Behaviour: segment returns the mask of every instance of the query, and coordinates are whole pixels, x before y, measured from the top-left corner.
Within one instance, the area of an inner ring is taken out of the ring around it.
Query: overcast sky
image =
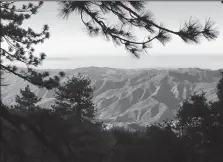
[[[40,9],[38,14],[34,16],[23,25],[26,27],[31,27],[38,31],[41,29],[44,24],[48,24],[50,28],[51,37],[37,48],[37,52],[45,52],[48,58],[66,58],[85,57],[88,61],[87,65],[91,65],[86,56],[99,56],[103,55],[103,57],[110,56],[124,56],[129,57],[131,61],[133,58],[129,56],[129,53],[125,50],[123,46],[114,46],[113,42],[108,42],[100,37],[89,37],[84,30],[84,26],[81,21],[78,15],[73,14],[66,20],[58,17],[58,6],[57,2],[51,2],[45,2],[42,8]],[[149,55],[147,59],[152,56],[163,55],[201,55],[209,56],[214,55],[219,55],[223,56],[223,21],[222,17],[223,13],[223,5],[218,1],[199,1],[195,2],[189,1],[182,2],[172,1],[164,2],[155,1],[147,3],[147,7],[154,15],[157,23],[163,23],[168,28],[174,30],[178,30],[181,25],[192,16],[192,18],[201,20],[203,25],[206,19],[210,18],[216,22],[216,28],[221,32],[217,40],[209,42],[207,40],[203,40],[201,44],[197,45],[185,44],[181,39],[176,36],[172,36],[172,41],[168,43],[164,46],[157,42],[153,41],[153,48],[148,50]],[[141,58],[137,63],[143,62]],[[139,35],[141,33],[135,33]],[[207,65],[207,62],[203,63]]]

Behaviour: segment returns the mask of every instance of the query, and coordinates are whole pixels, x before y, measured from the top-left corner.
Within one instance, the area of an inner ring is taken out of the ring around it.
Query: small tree
[[[17,104],[11,107],[13,108],[17,111],[25,113],[32,112],[33,112],[40,109],[40,106],[35,105],[42,99],[38,97],[30,90],[29,85],[27,85],[24,90],[20,89],[20,92],[21,96],[19,95],[17,95],[15,99]]]
[[[85,77],[80,74],[77,75],[79,76],[70,78],[64,85],[60,85],[55,91],[55,96],[56,100],[55,103],[52,107],[55,111],[61,113],[62,116],[67,117],[75,116],[77,120],[81,121],[84,118],[90,119],[94,119],[95,115],[95,107],[92,100],[93,96],[93,90],[95,90],[91,87],[91,83],[90,79]]]

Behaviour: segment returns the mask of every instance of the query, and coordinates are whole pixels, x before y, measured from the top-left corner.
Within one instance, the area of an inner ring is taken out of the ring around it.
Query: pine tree
[[[160,43],[164,45],[171,40],[171,35],[176,35],[180,37],[185,43],[199,43],[201,38],[205,38],[208,40],[212,40],[216,39],[218,35],[218,31],[212,27],[216,24],[208,18],[203,27],[199,21],[195,21],[191,19],[184,24],[182,28],[177,31],[172,30],[165,27],[156,23],[153,14],[145,8],[146,1],[63,1],[59,2],[60,8],[60,16],[64,18],[68,18],[75,11],[80,17],[83,23],[86,27],[87,31],[90,36],[96,36],[100,35],[104,36],[107,40],[111,40],[117,45],[123,45],[128,52],[139,58],[141,53],[147,51],[145,50],[151,47],[151,42],[155,40],[159,41]],[[136,35],[131,32],[134,28],[138,28],[143,29],[148,32],[147,38],[141,41],[137,41],[140,39]],[[119,20],[119,23],[117,24],[108,25],[106,15],[108,14],[112,15]]]
[[[59,83],[60,77],[64,76],[64,72],[59,72],[59,76],[49,77],[49,73],[45,72],[41,73],[34,70],[30,67],[40,65],[45,58],[46,55],[43,53],[40,54],[40,58],[35,56],[35,50],[34,46],[38,44],[43,42],[50,37],[49,31],[49,27],[46,25],[43,26],[43,30],[38,33],[31,28],[26,29],[22,27],[23,21],[29,19],[38,12],[39,8],[42,6],[43,2],[41,1],[36,5],[32,3],[28,3],[28,5],[24,5],[20,8],[16,7],[15,2],[11,1],[0,1],[0,13],[1,13],[0,17],[1,21],[0,22],[0,37],[1,43],[5,42],[8,46],[0,46],[0,53],[1,59],[10,61],[11,62],[17,61],[22,63],[27,66],[27,71],[18,71],[17,67],[5,64],[1,62],[0,70],[4,70],[13,74],[27,81],[40,87],[44,87],[50,89],[58,85]]]
[[[61,115],[66,117],[71,116],[75,116],[77,120],[82,121],[85,117],[85,119],[89,119],[91,120],[95,118],[95,107],[92,100],[93,96],[93,87],[91,87],[91,83],[90,79],[78,73],[77,77],[74,76],[66,81],[64,85],[60,85],[59,87],[55,89],[55,99],[56,97],[55,105],[52,105],[53,110],[57,112],[61,113]]]
[[[15,98],[15,100],[17,104],[11,107],[17,111],[24,113],[34,112],[41,109],[41,107],[40,106],[36,106],[36,105],[41,99],[42,98],[38,98],[30,89],[28,84],[23,91],[21,88],[20,91],[20,95],[17,95]]]

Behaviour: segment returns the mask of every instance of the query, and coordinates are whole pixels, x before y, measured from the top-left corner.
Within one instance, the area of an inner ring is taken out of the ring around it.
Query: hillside
[[[220,75],[218,71],[207,70],[194,68],[176,69],[148,69],[132,70],[108,68],[89,67],[85,68],[79,68],[71,70],[64,70],[68,77],[76,74],[79,72],[87,76],[92,80],[92,84],[95,88],[94,97],[94,101],[97,106],[98,112],[98,119],[102,120],[107,123],[119,123],[124,124],[131,123],[146,124],[167,119],[172,119],[181,102],[190,95],[196,92],[201,92],[202,90],[206,93],[208,100],[215,100],[217,96],[215,92],[217,83],[220,78]],[[3,87],[1,91],[2,95],[3,103],[10,105],[14,104],[15,95],[19,93],[20,88],[24,88],[28,83],[17,77],[10,74],[5,74],[5,82],[10,83],[11,86]],[[53,91],[49,91],[45,89],[41,89],[29,84],[31,86],[31,90],[35,92],[38,96],[43,97],[42,101],[39,103],[41,106],[50,108],[50,105],[54,102]],[[50,70],[51,75],[61,70]],[[62,81],[66,80],[65,77]]]

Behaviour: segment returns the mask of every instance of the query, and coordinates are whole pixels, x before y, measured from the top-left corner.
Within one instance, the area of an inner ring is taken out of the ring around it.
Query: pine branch
[[[0,48],[0,50],[2,50],[0,53],[1,55],[0,56],[5,56],[5,54],[3,53],[5,53],[9,56],[16,59],[17,60],[24,63],[24,64],[28,64],[28,62],[25,62],[25,61],[21,59],[21,57],[14,55],[11,54],[4,49],[2,48]],[[2,53],[2,51],[3,51],[3,52]]]
[[[201,27],[198,21],[194,21],[190,20],[184,24],[184,27],[178,31],[174,31],[170,29],[166,28],[162,25],[157,25],[154,21],[153,15],[149,11],[142,13],[145,7],[143,2],[121,2],[117,1],[87,2],[71,2],[63,1],[59,3],[62,7],[60,14],[64,17],[68,18],[71,13],[76,11],[80,16],[82,21],[86,27],[90,35],[97,35],[102,34],[109,40],[110,37],[114,43],[118,45],[124,45],[129,52],[139,58],[139,53],[145,51],[153,40],[157,40],[164,45],[171,40],[170,34],[178,35],[186,43],[199,43],[200,38],[204,37],[208,40],[212,40],[216,39],[219,33],[216,29],[213,29],[214,23],[209,20],[205,22],[205,26]],[[123,29],[123,26],[128,26],[129,28],[133,26],[139,28],[146,29],[149,33],[148,40],[142,41],[136,41],[137,37],[129,32]],[[121,29],[118,29],[115,25],[111,27],[107,26],[105,20],[106,20],[103,16],[109,13],[111,13],[118,18],[121,23]],[[91,18],[91,20],[87,22],[83,20],[83,14],[85,14]]]
[[[9,61],[13,61],[13,58],[15,58],[19,61],[23,62],[27,65],[31,65],[38,66],[45,58],[45,54],[41,54],[39,59],[33,55],[33,54],[35,50],[32,46],[38,44],[38,43],[42,43],[47,39],[49,38],[49,33],[48,31],[49,29],[47,25],[44,25],[42,32],[38,33],[34,32],[31,28],[28,28],[28,30],[22,28],[21,25],[25,19],[29,19],[32,14],[36,14],[38,9],[42,6],[43,2],[39,2],[39,4],[34,6],[31,2],[27,5],[29,6],[23,5],[22,9],[16,9],[16,6],[9,2],[3,2],[1,5],[1,18],[5,22],[0,24],[1,32],[1,40],[7,42],[9,49],[10,50],[8,50],[1,48],[1,56],[5,57],[4,56],[4,54],[7,53],[7,55],[6,59],[9,59]],[[26,12],[31,12],[31,14],[23,13],[16,13],[16,11]],[[12,5],[12,7],[9,6]]]
[[[64,77],[64,73],[62,72],[59,73],[60,76],[49,77],[48,79],[44,80],[43,79],[49,75],[46,72],[42,73],[38,73],[34,71],[30,68],[28,70],[29,73],[22,72],[25,74],[23,76],[21,73],[17,73],[14,69],[15,69],[15,65],[13,68],[7,67],[3,65],[1,65],[1,68],[21,78],[28,82],[37,86],[41,88],[45,88],[50,89],[57,87],[59,85],[60,77]]]
[[[214,24],[213,22],[210,26],[210,18],[209,21],[205,23],[205,27],[204,30],[201,30],[199,26],[196,25],[199,25],[198,22],[192,22],[190,19],[188,23],[185,23],[185,27],[179,31],[178,32],[170,30],[170,29],[165,28],[143,18],[131,9],[129,8],[121,2],[117,2],[119,5],[128,11],[132,14],[133,14],[138,18],[143,21],[159,29],[179,36],[187,43],[190,41],[195,42],[193,43],[198,43],[198,36],[202,35],[200,34],[206,35],[205,38],[212,39],[213,39],[217,38],[218,32],[214,30],[212,30],[211,29]],[[209,25],[209,29],[207,32],[206,28],[207,24]],[[211,34],[210,32],[211,31]],[[211,38],[210,37],[211,35]]]
[[[121,2],[117,2],[118,4],[119,5],[123,8],[127,10],[127,12],[128,10],[131,16],[132,14],[135,15],[131,17],[134,17],[135,16],[139,19],[141,19],[147,23],[152,25],[159,29],[166,31],[173,34],[177,34],[179,33],[166,28],[164,28],[154,23],[147,20],[141,18],[141,16],[139,15],[131,9],[129,8]]]
[[[2,9],[9,10],[11,12],[17,12],[24,13],[31,12],[30,17],[32,14],[36,14],[36,11],[43,5],[43,1],[39,1],[39,4],[36,6],[31,3],[30,3],[26,6],[27,5],[23,5],[22,9],[16,9],[15,5],[14,5],[10,8],[9,6],[15,3],[16,2],[6,2],[1,4],[0,7]]]
[[[135,52],[139,50],[137,48],[133,48],[127,46],[130,46],[131,44],[140,45],[144,45],[148,43],[153,41],[153,40],[157,38],[157,36],[155,36],[151,39],[147,40],[149,41],[141,42],[131,41],[126,39],[114,34],[110,31],[108,29],[103,21],[98,20],[95,16],[89,9],[85,8],[83,8],[84,11],[91,16],[92,19],[96,22],[97,22],[98,25],[101,26],[102,29],[104,33],[109,34],[115,41],[116,39],[120,40],[120,42],[126,46],[128,50],[138,58],[139,58],[139,55]]]
[[[89,9],[84,9],[86,8],[82,9],[91,16],[98,24],[98,26],[99,24],[104,31],[105,29],[105,32],[109,33],[113,38],[117,38],[120,39],[122,44],[126,44],[124,43],[127,42],[134,44],[145,44],[149,42],[151,42],[151,40],[155,39],[155,37],[152,39],[145,42],[140,42],[130,41],[126,39],[120,37],[116,35],[112,34],[112,32],[110,32],[107,28],[106,30],[106,26],[104,22],[103,21],[99,21],[92,13]]]

